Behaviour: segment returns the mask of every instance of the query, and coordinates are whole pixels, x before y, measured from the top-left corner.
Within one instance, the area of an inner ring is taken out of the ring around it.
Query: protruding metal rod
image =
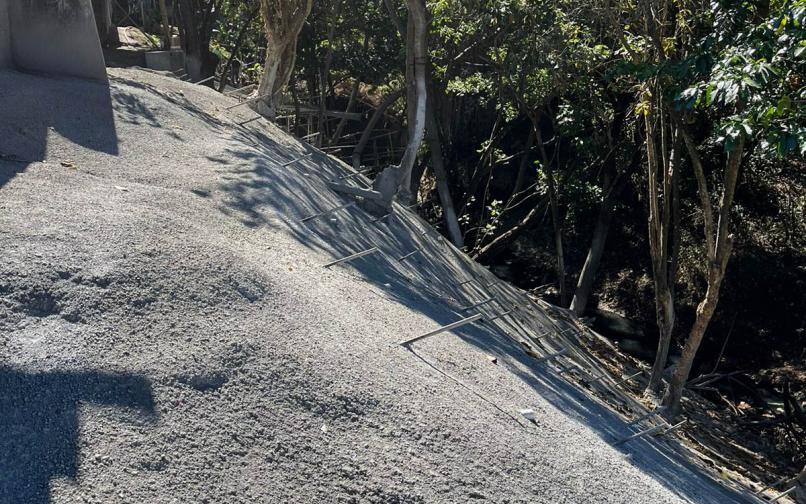
[[[254,87],[257,85],[255,84],[248,84],[248,85],[228,91],[224,93],[222,93],[226,96],[231,96],[244,90],[245,89],[249,88]]]
[[[568,352],[568,348],[564,348],[559,351],[553,354],[548,355],[537,360],[539,361],[536,362],[540,363],[547,362],[554,359],[567,354]]]
[[[484,321],[489,321],[487,322],[493,321],[506,316],[510,314],[515,310],[511,309],[499,314],[492,317],[484,318]]]
[[[468,311],[488,303],[496,299],[492,296],[476,303],[461,309],[463,311]]]
[[[281,167],[286,167],[291,165],[302,160],[312,156],[312,153],[307,153],[299,157],[285,163],[281,164]]]
[[[797,485],[790,488],[776,497],[769,502],[773,503],[776,502],[785,496],[786,496],[793,492],[797,487]]]
[[[371,173],[372,169],[368,169],[366,170],[362,170],[347,174],[348,175],[343,175],[338,177],[339,180],[346,180],[361,175],[366,175],[367,173]]]
[[[790,476],[786,476],[773,483],[763,487],[759,490],[755,492],[754,491],[754,495],[758,495],[762,494],[766,490],[774,488],[790,479]]]
[[[533,337],[533,339],[538,340],[539,340],[547,336],[549,336],[554,335],[554,331],[550,330],[547,330]]]
[[[380,217],[378,217],[370,221],[370,223],[376,223],[381,221],[389,217],[394,214],[391,212],[389,212]]]
[[[617,446],[625,443],[631,440],[638,438],[657,432],[666,427],[666,424],[662,424],[644,430],[622,439],[614,443],[613,446]]]
[[[380,250],[376,247],[372,247],[372,248],[347,256],[323,265],[324,268],[328,268],[335,265],[353,260],[378,251]]]
[[[336,212],[340,210],[348,208],[354,206],[357,202],[350,202],[345,204],[344,204],[334,208],[304,218],[299,222],[305,223],[317,218],[325,216]]]
[[[201,84],[209,81],[214,79],[216,76],[214,75],[196,82],[193,84]]]
[[[677,429],[683,425],[689,420],[685,419],[676,424],[669,427],[660,435],[665,435]]]
[[[477,314],[444,326],[419,336],[399,342],[399,346],[406,346],[425,338],[447,331],[463,326],[481,318],[483,314]]]
[[[595,377],[590,378],[589,382],[591,383],[602,380],[604,378],[608,376],[606,373]]]
[[[258,96],[255,97],[226,108],[225,110],[229,110],[248,104],[264,99],[270,96],[271,96],[272,92],[267,94]]]
[[[398,259],[401,262],[405,261],[405,260],[414,255],[422,251],[423,246],[421,246],[411,252],[408,253]]]
[[[657,409],[640,416],[634,420],[628,423],[627,426],[631,427],[638,424],[639,423],[646,419],[659,414],[663,411],[659,409]]]
[[[638,372],[632,375],[626,377],[620,380],[615,383],[615,386],[619,386],[630,381],[635,378],[643,374],[643,370]]]

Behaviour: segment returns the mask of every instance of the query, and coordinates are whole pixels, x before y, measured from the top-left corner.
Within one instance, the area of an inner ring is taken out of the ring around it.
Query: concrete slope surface
[[[745,502],[741,496],[709,478],[659,443],[640,440],[614,448],[613,442],[633,432],[624,421],[544,363],[524,353],[518,340],[554,327],[547,314],[507,284],[486,285],[494,278],[436,237],[413,215],[403,211],[378,222],[355,205],[303,223],[302,218],[351,202],[328,190],[326,181],[346,175],[345,167],[278,130],[214,91],[141,70],[113,70],[108,85],[3,71],[0,78],[0,503],[66,503],[445,502],[616,503]],[[424,339],[404,349],[397,342],[478,312],[489,318],[519,304],[514,314]],[[329,269],[322,264],[373,246],[379,251]],[[546,337],[541,353],[557,352],[559,338]],[[491,296],[496,299],[471,310],[461,309]],[[518,412],[527,407],[535,411],[532,423]]]

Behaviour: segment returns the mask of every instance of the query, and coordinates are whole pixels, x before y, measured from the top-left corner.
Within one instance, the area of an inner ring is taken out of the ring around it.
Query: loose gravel
[[[525,352],[519,340],[553,323],[538,305],[521,306],[513,315],[424,339],[407,349],[395,343],[474,313],[497,314],[526,299],[509,284],[485,285],[494,278],[439,239],[414,216],[403,212],[377,223],[359,207],[350,207],[302,224],[302,218],[348,202],[329,190],[325,182],[345,173],[345,167],[282,132],[237,103],[209,89],[139,69],[110,70],[110,85],[0,71],[0,503],[66,503],[445,502],[616,503],[745,502],[660,444],[638,440],[614,449],[612,442],[632,432],[616,414]],[[326,270],[323,264],[373,246],[381,251]],[[493,294],[497,300],[467,312],[460,310]],[[549,337],[542,353],[558,350]],[[518,412],[533,409],[534,423]],[[419,246],[423,252],[398,261]]]

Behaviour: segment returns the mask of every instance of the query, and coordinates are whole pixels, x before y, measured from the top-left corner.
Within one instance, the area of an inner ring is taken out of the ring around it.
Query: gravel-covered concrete
[[[316,152],[296,165],[281,166],[310,150],[242,107],[226,111],[235,101],[203,88],[140,70],[112,70],[110,86],[0,71],[0,503],[469,502],[613,503],[744,502],[659,444],[639,441],[614,449],[611,443],[631,432],[620,418],[522,350],[518,340],[553,324],[535,304],[508,317],[426,339],[406,349],[394,344],[468,315],[459,309],[495,293],[497,300],[480,308],[490,316],[525,300],[519,291],[505,285],[458,284],[470,278],[493,279],[431,234],[411,215],[378,222],[355,206],[302,225],[298,219],[347,202],[328,190],[324,181],[344,173],[336,162]],[[347,265],[324,269],[321,264],[374,245],[381,250]],[[556,351],[561,340],[548,339],[540,353]],[[535,410],[535,424],[518,414],[524,407]],[[424,251],[402,262],[396,259],[420,246]]]

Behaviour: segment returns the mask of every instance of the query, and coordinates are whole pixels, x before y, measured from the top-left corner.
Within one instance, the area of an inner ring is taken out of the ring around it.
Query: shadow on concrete
[[[530,341],[541,355],[549,355],[569,345],[569,337],[551,337],[534,340],[533,336],[557,332],[563,325],[527,299],[523,292],[502,284],[493,276],[453,247],[415,214],[398,207],[389,218],[374,223],[376,217],[355,206],[302,223],[302,219],[353,201],[331,191],[323,182],[329,180],[362,186],[369,182],[358,177],[343,180],[349,169],[305,144],[292,147],[281,145],[259,130],[260,121],[251,121],[250,127],[237,127],[234,137],[240,147],[227,151],[228,156],[209,158],[224,175],[219,189],[225,196],[219,203],[219,209],[250,227],[283,227],[306,247],[335,259],[374,247],[381,252],[364,256],[338,268],[361,278],[382,295],[434,321],[434,327],[449,324],[479,311],[491,318],[519,305],[511,315],[491,321],[469,325],[452,332],[485,353],[497,355],[504,365],[554,407],[593,430],[607,443],[612,444],[646,426],[631,427],[613,410],[561,375],[547,362],[542,363],[526,353],[519,340]],[[685,500],[713,504],[753,502],[750,498],[721,484],[663,442],[637,440],[617,447],[633,465]],[[416,345],[410,349],[414,354],[412,364],[422,366],[424,372],[444,373],[439,363]],[[470,310],[464,308],[493,296],[494,301]],[[492,404],[505,417],[523,424],[520,419]],[[402,262],[401,257],[415,250],[420,250]],[[454,279],[456,283],[446,284],[440,279]]]
[[[32,163],[43,161],[47,155],[49,136],[57,135],[85,148],[113,155],[118,155],[118,143],[108,83],[70,78],[49,77],[27,74],[11,70],[0,70],[0,189]],[[48,95],[50,99],[42,99],[43,95]]]
[[[76,478],[80,455],[78,443],[80,429],[79,406],[83,404],[135,409],[120,420],[127,422],[145,423],[153,421],[154,403],[150,381],[142,376],[96,372],[30,372],[0,366],[0,502],[35,504],[47,504],[49,500],[49,481],[55,477]]]

